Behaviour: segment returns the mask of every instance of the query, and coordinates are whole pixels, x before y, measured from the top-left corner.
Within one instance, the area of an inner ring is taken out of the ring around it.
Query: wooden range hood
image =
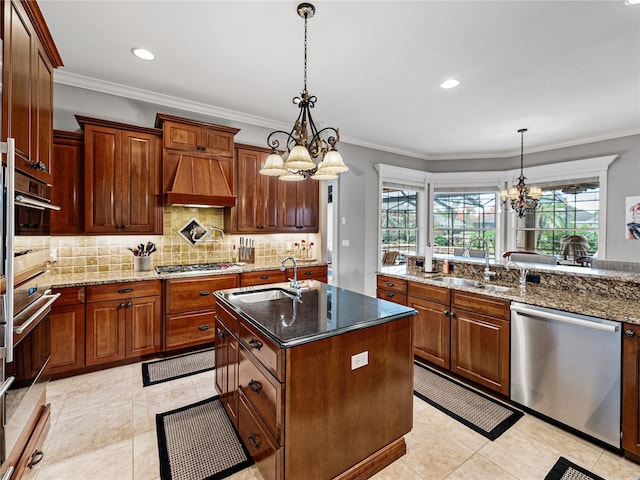
[[[166,203],[174,205],[203,205],[219,207],[232,207],[236,205],[236,197],[233,192],[232,173],[232,166],[230,160],[184,154],[176,156],[177,163],[175,173],[170,188],[166,193]]]

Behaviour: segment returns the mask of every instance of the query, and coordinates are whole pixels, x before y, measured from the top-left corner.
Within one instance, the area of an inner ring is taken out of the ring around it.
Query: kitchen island
[[[406,453],[404,437],[412,428],[413,361],[411,323],[415,310],[315,281],[305,283],[300,295],[291,294],[287,283],[223,290],[215,293],[217,304],[216,329],[216,383],[226,410],[250,453],[266,479],[366,479]]]

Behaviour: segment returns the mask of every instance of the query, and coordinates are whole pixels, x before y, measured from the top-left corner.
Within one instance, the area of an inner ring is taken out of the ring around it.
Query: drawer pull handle
[[[205,325],[201,325],[197,328],[201,331],[205,331],[209,329],[210,329],[210,325],[206,324]]]
[[[132,288],[123,288],[118,290],[118,293],[130,293],[134,291],[134,289]]]
[[[41,462],[44,456],[43,452],[39,450],[35,450],[32,455],[30,461],[27,465],[27,466],[30,470],[34,466]]]
[[[258,340],[254,339],[252,339],[247,343],[254,349],[259,350],[262,348],[263,344],[263,343]]]
[[[389,287],[394,287],[395,285],[396,284],[392,282],[388,282],[385,284]]]
[[[270,276],[268,275],[261,275],[260,278],[261,279],[265,280],[270,278]]]
[[[249,434],[248,438],[251,442],[253,446],[255,449],[259,449],[260,448],[260,444],[255,437],[254,434]]]
[[[206,296],[210,295],[210,291],[200,291],[199,294],[199,296]]]
[[[395,294],[391,292],[387,292],[386,295],[387,297],[391,298],[395,296]]]
[[[305,273],[305,275],[313,275],[314,272],[312,271],[307,271],[303,273]]]
[[[256,381],[253,379],[252,378],[248,384],[249,388],[249,389],[255,393],[260,393],[262,389],[262,387],[261,383]]]

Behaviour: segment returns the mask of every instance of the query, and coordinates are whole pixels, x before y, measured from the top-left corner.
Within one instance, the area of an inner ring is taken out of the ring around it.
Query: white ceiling
[[[317,13],[309,22],[308,90],[319,98],[313,113],[317,124],[339,127],[343,141],[427,159],[501,157],[520,153],[519,128],[527,128],[525,151],[530,152],[640,133],[640,5],[626,5],[624,0],[590,1],[339,1],[315,0]],[[65,65],[56,72],[55,82],[99,90],[263,126],[290,129],[298,112],[290,100],[301,92],[303,80],[303,20],[296,14],[296,1],[74,1],[40,0],[40,5]],[[129,52],[133,46],[145,46],[158,56],[152,63],[139,60]],[[440,89],[439,84],[452,76],[462,81],[460,86],[451,90]]]

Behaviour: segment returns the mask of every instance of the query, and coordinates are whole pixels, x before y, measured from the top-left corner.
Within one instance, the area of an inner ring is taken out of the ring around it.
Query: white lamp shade
[[[259,173],[263,175],[272,176],[280,176],[288,173],[284,167],[284,161],[281,156],[277,153],[271,153],[266,159],[264,164]]]
[[[324,173],[342,173],[348,171],[349,169],[345,164],[340,154],[337,150],[332,149],[326,152],[321,162],[319,163],[318,168],[320,170]]]
[[[536,200],[540,199],[542,195],[542,191],[541,187],[537,186],[531,186],[529,189],[529,193],[530,197]]]
[[[335,173],[326,171],[326,170],[319,167],[315,174],[313,174],[311,178],[315,180],[329,180],[338,179],[338,175]]]
[[[307,148],[302,145],[295,145],[289,154],[286,161],[284,163],[284,168],[292,170],[310,170],[316,168],[316,164],[312,160]]]
[[[290,182],[303,181],[304,177],[302,175],[295,173],[287,172],[286,174],[279,176],[279,180]]]

